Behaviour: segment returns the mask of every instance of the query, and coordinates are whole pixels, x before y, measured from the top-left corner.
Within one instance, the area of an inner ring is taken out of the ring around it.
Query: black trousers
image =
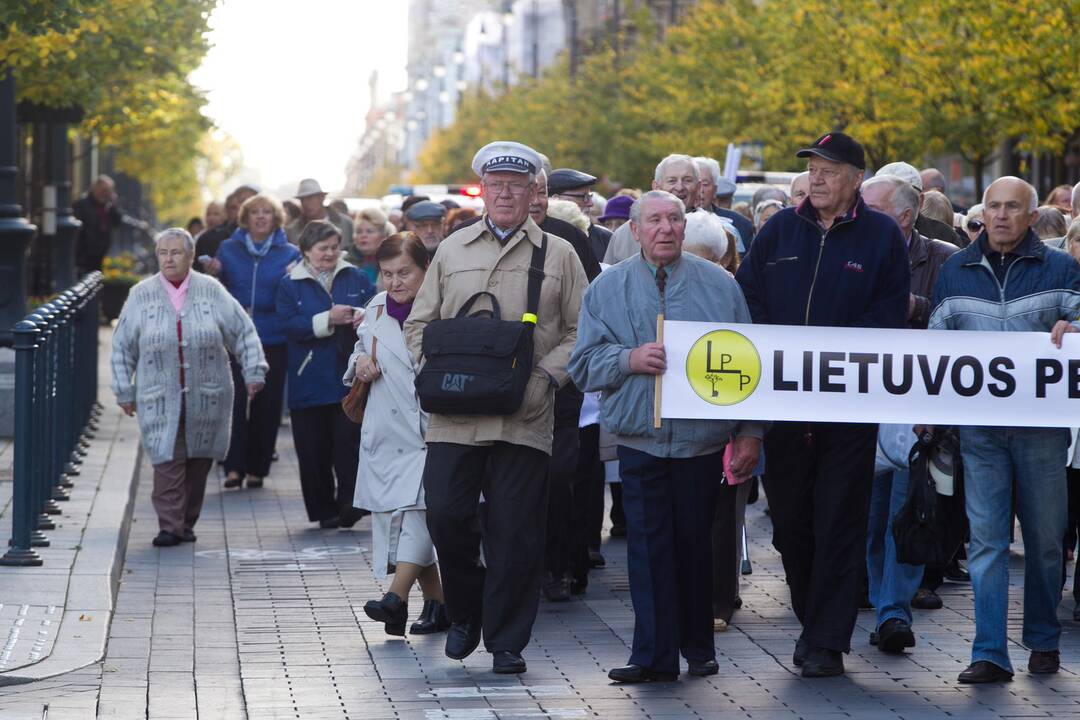
[[[489,652],[506,651],[520,653],[529,642],[538,607],[544,559],[549,456],[540,450],[503,442],[485,446],[473,446],[450,443],[429,443],[423,478],[428,527],[438,555],[447,607],[452,622],[481,620],[485,647]],[[481,491],[486,502],[482,518],[477,508]],[[479,559],[482,542],[484,563]]]
[[[346,416],[339,403],[291,410],[291,427],[298,459],[301,488],[309,521],[325,520],[338,516],[352,508],[358,462],[360,426],[351,422]],[[337,478],[335,494],[335,473]]]
[[[1080,470],[1068,466],[1066,469],[1068,496],[1068,519],[1064,541],[1065,551],[1073,549],[1076,557],[1072,591],[1072,595],[1075,602],[1080,606],[1080,562],[1080,546],[1075,541],[1080,530]],[[1067,553],[1063,553],[1062,584],[1064,588],[1067,578]]]
[[[557,428],[554,433],[553,452],[549,469],[549,493],[545,569],[556,577],[570,576],[579,581],[587,579],[589,564],[589,540],[588,515],[598,459],[599,443],[599,425],[591,425],[585,428]]]
[[[877,424],[781,422],[775,423],[765,437],[766,471],[764,480],[774,527],[773,543],[782,558],[795,613],[803,626],[802,639],[812,646],[848,653],[866,566],[866,539],[870,496],[874,474]]]
[[[739,575],[741,567],[740,546],[739,542],[742,526],[739,513],[745,510],[745,503],[739,503],[739,494],[742,486],[732,486],[725,483],[718,486],[716,509],[711,535],[712,559],[713,618],[722,619],[729,623],[733,616],[739,591]]]
[[[246,387],[241,368],[234,358],[230,359],[234,385],[234,398],[230,447],[224,462],[226,473],[238,473],[241,477],[247,474],[257,477],[265,477],[269,474],[270,466],[282,415],[284,385],[287,371],[287,344],[263,345],[264,354],[269,365],[265,380],[265,387],[251,400],[249,413]]]
[[[630,662],[660,672],[679,672],[679,653],[688,660],[702,662],[715,659],[712,616],[712,554],[709,540],[722,469],[722,452],[691,458],[660,458],[619,445],[618,452],[627,525],[628,576],[635,618],[635,627]]]

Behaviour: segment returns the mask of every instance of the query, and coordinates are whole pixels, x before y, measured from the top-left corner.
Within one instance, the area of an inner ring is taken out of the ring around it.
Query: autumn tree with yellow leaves
[[[188,75],[199,65],[209,46],[205,38],[207,20],[216,0],[22,0],[0,8],[0,72],[10,70],[15,77],[19,99],[51,107],[81,106],[86,111],[79,132],[97,137],[102,146],[114,149],[118,169],[140,179],[147,187],[160,216],[178,222],[199,209],[197,174],[201,143],[205,143],[210,124],[200,111],[205,101],[201,93],[188,82]]]
[[[609,46],[586,57],[576,78],[570,79],[563,63],[496,96],[474,95],[465,101],[454,124],[434,135],[420,157],[417,180],[451,182],[468,178],[468,162],[474,149],[496,137],[520,140],[550,154],[555,165],[572,165],[622,184],[647,185],[656,161],[671,151],[722,157],[728,142],[762,142],[769,169],[799,169],[794,152],[827,130],[844,130],[863,142],[873,167],[901,159],[918,164],[930,153],[958,153],[974,165],[977,177],[1006,140],[1032,152],[1060,152],[1080,124],[1080,95],[1075,90],[1075,75],[1080,66],[1080,38],[1069,25],[1080,13],[1080,0],[1014,0],[990,3],[973,0],[703,0],[661,39],[651,32],[637,32],[635,45],[616,62]]]

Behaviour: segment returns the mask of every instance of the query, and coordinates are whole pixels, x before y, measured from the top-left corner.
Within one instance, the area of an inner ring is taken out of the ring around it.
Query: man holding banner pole
[[[1066,453],[1070,438],[1067,428],[961,426],[960,438],[966,481],[966,506],[971,536],[967,561],[974,589],[976,630],[971,664],[957,679],[962,683],[988,683],[1012,680],[1013,671],[1007,648],[1008,568],[1013,503],[1021,524],[1025,555],[1023,644],[1030,649],[1029,672],[1039,674],[1056,673],[1060,665],[1059,647],[1061,627],[1056,614],[1061,595],[1062,541],[1067,514]],[[1063,334],[1076,332],[1080,313],[1080,265],[1066,253],[1046,247],[1030,229],[1039,201],[1034,187],[1017,177],[1002,177],[988,187],[983,197],[985,229],[971,245],[951,257],[943,266],[934,290],[930,329],[1049,332],[1051,343],[1060,348]]]
[[[826,134],[797,154],[808,159],[810,190],[808,201],[779,211],[763,226],[737,274],[755,324],[904,328],[908,316],[910,275],[904,238],[893,219],[866,206],[859,193],[865,169],[864,149],[849,136],[839,132]],[[865,570],[867,521],[874,472],[877,425],[868,423],[776,422],[765,437],[766,469],[764,481],[774,525],[773,544],[780,551],[791,593],[793,609],[803,627],[792,657],[804,677],[825,677],[844,673],[842,653],[849,652]]]
[[[717,501],[734,503],[735,493],[721,493],[724,448],[733,436],[731,472],[748,476],[758,462],[763,423],[726,420],[664,420],[660,427],[654,426],[655,379],[667,370],[665,347],[657,339],[657,318],[662,312],[667,320],[748,323],[751,318],[737,283],[720,267],[682,251],[685,228],[685,206],[677,196],[653,189],[631,206],[629,227],[642,250],[605,271],[585,292],[578,323],[578,338],[568,366],[572,379],[584,392],[603,391],[601,423],[616,436],[628,535],[628,575],[636,621],[630,664],[610,670],[609,677],[616,682],[637,683],[678,679],[681,652],[692,676],[717,674],[712,621],[712,551],[709,539]]]

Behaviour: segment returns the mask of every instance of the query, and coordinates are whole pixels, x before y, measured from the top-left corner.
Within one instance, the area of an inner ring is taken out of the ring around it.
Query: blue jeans
[[[1011,672],[1012,668],[1007,649],[1008,570],[1012,497],[1014,484],[1016,510],[1021,526],[1025,552],[1023,644],[1033,651],[1058,650],[1061,628],[1056,613],[1061,596],[1062,542],[1067,516],[1066,453],[1070,439],[1066,429],[991,427],[960,427],[960,439],[965,472],[966,509],[970,526],[971,540],[967,556],[975,598],[976,632],[971,661],[988,661]]]
[[[910,601],[918,589],[923,573],[923,565],[912,565],[899,563],[896,558],[896,550],[892,532],[892,520],[903,505],[906,499],[909,481],[909,471],[894,471],[875,475],[872,491],[869,516],[867,542],[867,569],[870,601],[877,610],[877,625],[878,629],[888,619],[898,619],[910,625],[912,621]]]

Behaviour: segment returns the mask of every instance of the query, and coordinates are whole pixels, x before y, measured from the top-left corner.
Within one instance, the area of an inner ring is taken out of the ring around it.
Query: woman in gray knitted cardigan
[[[206,480],[214,459],[223,460],[228,449],[234,387],[227,352],[231,352],[241,363],[249,399],[262,388],[268,367],[253,323],[239,304],[215,278],[191,271],[194,255],[194,240],[182,228],[171,228],[158,235],[155,243],[160,272],[133,287],[121,313],[114,335],[111,361],[113,388],[118,403],[129,416],[138,413],[142,445],[154,467],[153,504],[158,515],[160,532],[152,544],[165,547],[196,540],[192,528],[201,510]]]

